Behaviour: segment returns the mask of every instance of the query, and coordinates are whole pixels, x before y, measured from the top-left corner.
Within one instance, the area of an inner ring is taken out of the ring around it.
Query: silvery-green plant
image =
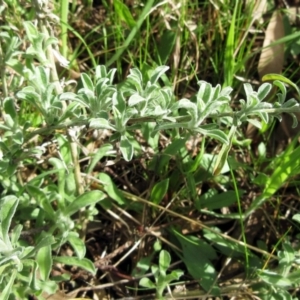
[[[95,162],[107,154],[116,155],[114,150],[119,150],[125,160],[129,161],[141,152],[135,137],[136,129],[144,130],[147,124],[153,124],[152,136],[162,131],[186,138],[195,134],[201,134],[217,140],[223,144],[214,169],[215,174],[219,173],[226,161],[232,141],[243,122],[249,122],[260,128],[262,122],[269,123],[273,117],[280,118],[280,114],[289,113],[297,126],[297,120],[293,113],[299,112],[299,103],[294,99],[286,100],[285,80],[273,80],[273,84],[278,87],[277,101],[269,102],[264,101],[270,93],[272,85],[266,82],[255,92],[250,84],[244,84],[245,100],[241,99],[239,109],[233,109],[231,105],[232,87],[213,86],[205,81],[199,81],[199,88],[194,101],[186,98],[177,100],[170,86],[162,86],[159,82],[166,82],[168,66],[160,66],[145,74],[136,68],[131,69],[125,81],[118,85],[114,83],[115,69],[108,70],[104,65],[96,67],[94,77],[87,74],[81,74],[82,89],[72,93],[66,90],[52,75],[55,68],[49,55],[58,42],[56,38],[50,37],[32,22],[23,22],[29,44],[25,52],[20,51],[21,40],[10,32],[1,32],[1,60],[3,95],[2,103],[3,121],[0,125],[2,132],[0,143],[0,177],[3,189],[0,199],[0,244],[0,289],[4,300],[11,294],[24,297],[30,292],[38,296],[44,290],[52,293],[57,288],[56,284],[48,279],[54,261],[80,266],[93,273],[95,269],[92,263],[85,258],[85,246],[75,229],[76,225],[73,216],[87,206],[93,206],[109,197],[115,199],[107,187],[105,191],[86,191],[82,194],[77,193],[74,181],[74,171],[70,154],[69,140],[62,134],[57,133],[57,128],[66,130],[81,125],[94,129],[109,129],[113,134],[107,144],[101,148],[88,168],[88,172],[92,172]],[[49,136],[55,134],[53,141],[58,147],[60,156],[51,158],[46,162],[53,168],[29,182],[19,183],[18,169],[27,163],[36,163],[46,151],[41,147],[36,147],[32,142],[32,138],[44,135]],[[181,272],[165,274],[171,262],[169,253],[163,250],[160,253],[159,265],[152,268],[156,282],[144,282],[144,285],[156,287],[159,297],[169,282],[180,277]],[[36,234],[33,245],[27,245],[22,237],[23,226],[13,219],[16,214],[24,218],[21,212],[24,208],[29,209],[29,215],[34,215],[40,225],[47,225],[47,231]],[[73,248],[76,256],[69,258],[55,256],[55,250],[68,241]],[[9,88],[6,82],[6,67],[12,68],[19,75]],[[18,111],[17,104],[21,106],[21,112],[34,111],[39,121],[29,118],[25,120]],[[55,184],[50,181],[53,174],[58,178]],[[45,179],[49,180],[47,186],[42,185]],[[153,139],[152,148],[159,140]],[[35,64],[36,59],[40,65]]]

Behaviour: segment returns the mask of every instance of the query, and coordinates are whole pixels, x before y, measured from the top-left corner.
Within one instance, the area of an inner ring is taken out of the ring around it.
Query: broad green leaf
[[[36,260],[39,267],[41,279],[46,282],[49,278],[50,273],[52,268],[53,261],[52,260],[52,251],[51,246],[48,245],[39,249],[38,254],[37,252]]]
[[[37,280],[36,284],[37,290],[42,291],[46,294],[48,295],[52,295],[56,294],[58,287],[57,283],[55,281],[49,280],[45,281]]]
[[[139,285],[143,287],[154,289],[156,288],[156,285],[148,278],[145,277],[143,278],[139,281]]]
[[[127,78],[132,80],[137,88],[138,92],[141,92],[142,90],[143,81],[143,77],[141,71],[139,69],[135,68],[131,69],[130,69],[129,73],[130,73],[127,77]]]
[[[124,159],[127,161],[131,161],[132,158],[134,153],[134,149],[132,144],[125,135],[122,135],[121,137],[120,146],[120,150],[122,154]]]
[[[100,173],[98,177],[102,184],[103,184],[103,188],[110,198],[111,198],[117,202],[118,204],[123,205],[127,202],[126,201],[123,195],[117,187],[113,181],[110,176],[105,173]]]
[[[65,186],[64,191],[67,196],[66,198],[71,197],[69,196],[75,197],[77,191],[75,177],[73,172],[70,172],[70,173],[66,175],[65,182]]]
[[[12,97],[8,97],[4,99],[4,110],[6,114],[10,115],[10,116],[14,122],[16,122],[18,117],[16,110],[15,105],[14,99]]]
[[[174,105],[174,109],[180,109],[182,108],[187,110],[187,112],[191,117],[190,126],[193,127],[194,127],[196,122],[197,122],[198,118],[198,112],[196,104],[185,98],[180,100]]]
[[[215,233],[207,230],[204,230],[204,235],[206,239],[215,244],[216,247],[223,253],[228,256],[233,257],[238,257],[245,254],[245,247],[232,241],[230,241]]]
[[[170,265],[171,261],[171,257],[168,251],[164,250],[161,250],[159,256],[159,270],[161,274],[166,275],[166,272]]]
[[[168,66],[160,66],[156,68],[152,73],[150,79],[151,84],[155,84],[158,80],[169,68]],[[168,45],[168,48],[170,48],[170,45]]]
[[[143,124],[141,130],[146,141],[154,151],[156,151],[158,147],[159,137],[160,136],[159,133],[153,134],[154,129],[156,125],[156,123],[152,122],[147,122]]]
[[[128,106],[134,106],[143,102],[146,102],[146,99],[138,94],[139,93],[137,93],[133,94],[133,95],[129,97],[128,102]]]
[[[90,120],[89,128],[100,129],[106,129],[115,131],[116,130],[114,126],[110,124],[108,120],[103,118],[94,118]]]
[[[176,43],[177,33],[175,29],[168,30],[166,27],[163,32],[159,42],[157,45],[157,49],[158,61],[162,64],[166,64],[171,56],[174,50]]]
[[[166,194],[168,190],[169,184],[169,178],[167,178],[155,184],[151,192],[151,197],[150,195],[151,202],[158,204],[161,202],[163,198]]]
[[[263,271],[258,273],[259,278],[265,282],[276,287],[279,287],[288,288],[292,286],[293,286],[294,282],[288,278],[269,270],[265,270]],[[299,277],[299,272],[298,275]]]
[[[85,73],[81,73],[81,80],[84,88],[89,90],[93,92],[94,90],[94,85],[90,77]]]
[[[145,274],[150,269],[152,258],[153,260],[154,253],[154,252],[148,256],[144,257],[141,258],[138,262],[136,266],[133,270],[131,274],[134,277],[141,276]]]
[[[237,201],[236,194],[234,191],[226,191],[228,192],[223,192],[219,194],[213,195],[205,194],[199,197],[195,203],[195,207],[200,211],[204,208],[206,208],[209,210],[213,210],[218,209],[223,207],[227,207],[231,205]]]
[[[17,243],[20,237],[23,227],[21,224],[19,224],[15,226],[11,233],[11,242],[14,247]]]
[[[71,245],[77,255],[78,258],[80,259],[84,258],[85,254],[86,254],[86,250],[85,243],[79,238],[79,234],[75,232],[69,232],[67,239],[68,241]]]
[[[262,129],[262,125],[261,121],[260,121],[256,119],[247,119],[247,121],[259,129]]]
[[[57,219],[57,214],[55,210],[53,208],[48,198],[44,197],[44,199],[43,197],[39,203],[39,204],[46,214],[48,218],[55,222]]]
[[[114,114],[115,118],[121,119],[120,120],[120,122],[123,118],[124,115],[125,117],[126,109],[126,102],[123,93],[117,92],[115,92],[112,97],[113,107]],[[117,108],[116,112],[115,109],[115,108]],[[117,119],[116,122],[115,120],[116,124],[117,124]]]
[[[297,214],[293,215],[292,219],[297,222],[300,223],[300,214]]]
[[[287,277],[293,284],[294,285],[299,285],[300,281],[300,271],[299,269],[294,271],[293,271],[287,275]]]
[[[81,268],[93,274],[97,273],[96,272],[96,270],[94,264],[89,260],[85,258],[81,259],[80,259],[76,257],[62,256],[56,257],[58,256],[54,257],[53,256],[53,260],[60,263],[71,266],[76,266]]]
[[[205,81],[199,81],[198,84],[200,86],[197,95],[197,102],[202,101],[206,104],[208,104],[212,98],[213,94],[213,90],[214,90],[211,84]]]
[[[213,293],[218,293],[218,288],[213,286],[215,280],[217,275],[212,263],[211,260],[217,258],[215,251],[211,246],[204,241],[194,236],[185,236],[173,229],[173,233],[180,243],[181,244],[182,252],[182,259],[186,266],[190,274],[194,279],[199,280],[199,284],[207,291],[211,289]]]
[[[6,245],[9,247],[11,246],[10,239],[8,234],[11,224],[12,219],[14,215],[19,202],[18,198],[12,195],[8,195],[0,199],[0,216],[1,236]]]
[[[267,83],[265,83],[261,85],[258,90],[258,97],[261,102],[269,93],[272,88],[271,84]]]
[[[64,213],[66,216],[70,216],[77,212],[82,208],[86,206],[95,204],[106,198],[106,196],[103,192],[96,190],[92,191],[90,191],[85,193],[77,198],[68,206],[66,208],[64,211]]]

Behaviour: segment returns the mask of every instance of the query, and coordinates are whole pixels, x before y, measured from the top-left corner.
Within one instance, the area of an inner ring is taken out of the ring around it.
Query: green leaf
[[[131,107],[141,103],[145,103],[146,101],[146,99],[138,94],[139,93],[137,93],[133,94],[133,95],[129,97],[128,102],[128,106]]]
[[[156,285],[148,278],[145,277],[143,278],[139,281],[139,285],[143,287],[154,289],[156,289]]]
[[[293,280],[292,282],[289,278],[283,277],[283,276],[272,271],[267,270],[263,270],[263,271],[258,273],[258,275],[260,278],[260,279],[269,284],[275,287],[289,288],[290,287],[293,285]],[[298,275],[299,277],[299,272]]]
[[[279,74],[267,74],[262,77],[262,80],[263,82],[268,81],[273,81],[278,80],[283,82],[293,87],[297,92],[300,97],[300,91],[297,85],[295,84],[290,80],[284,76]]]
[[[105,156],[109,156],[110,153],[113,153],[113,146],[110,144],[104,144],[96,151],[98,152],[94,153],[91,159],[91,161],[88,167],[86,172],[87,174],[91,173],[98,162]]]
[[[36,283],[36,288],[38,291],[42,291],[46,294],[48,295],[52,295],[56,294],[58,287],[57,283],[51,280],[44,281],[38,280]]]
[[[167,62],[174,50],[177,36],[176,31],[177,30],[172,30],[165,29],[163,33],[157,46],[158,61],[162,64],[166,64]]]
[[[110,176],[104,173],[100,173],[98,179],[99,177],[99,179],[103,185],[103,188],[105,191],[109,196],[111,198],[117,202],[118,204],[123,205],[127,202],[126,201],[123,195],[112,180]]]
[[[124,115],[125,115],[126,108],[126,104],[125,99],[123,93],[117,92],[115,92],[112,97],[113,107],[113,111],[116,107],[117,109],[116,113],[114,110],[114,114],[115,118],[120,118],[118,119],[122,120]],[[116,123],[117,125],[117,122]]]
[[[227,145],[229,144],[229,140],[225,133],[222,131],[218,129],[213,129],[207,128],[203,126],[197,128],[193,128],[193,131],[198,132],[208,137],[214,138],[215,139],[219,141],[225,145]]]
[[[145,274],[150,268],[152,259],[154,255],[154,251],[153,253],[146,257],[142,257],[138,262],[136,266],[132,272],[131,275],[134,277],[141,276]]]
[[[218,209],[223,207],[227,207],[231,205],[237,201],[236,193],[233,191],[226,191],[228,192],[223,192],[219,194],[213,195],[209,195],[211,194],[207,193],[199,197],[195,202],[195,206],[200,212],[202,208],[206,208],[209,210],[213,210]]]
[[[114,126],[110,124],[108,120],[103,118],[92,118],[90,121],[89,127],[91,128],[98,129],[106,129],[115,131],[116,130]]]
[[[296,221],[296,222],[300,223],[300,214],[295,214],[294,216],[293,214],[292,220]]]
[[[16,245],[20,237],[23,227],[21,224],[19,224],[15,226],[11,233],[11,242],[13,246],[17,246]]]
[[[53,257],[54,261],[57,262],[67,265],[72,266],[76,266],[81,268],[93,274],[93,276],[96,272],[96,270],[94,264],[89,260],[85,258],[81,259],[80,259],[76,257],[61,256],[57,257]]]
[[[149,0],[144,3],[142,12],[138,14],[138,19],[135,26],[134,26],[124,42],[122,42],[122,47],[119,48],[113,56],[106,64],[107,67],[112,65],[115,61],[119,60],[124,51],[127,51],[128,47],[135,37],[143,23],[151,11],[155,2],[154,0]]]
[[[55,243],[55,241],[54,237],[50,234],[44,234],[44,235],[38,242],[35,246],[35,247],[31,249],[29,248],[27,246],[26,250],[28,248],[28,251],[24,251],[23,255],[22,253],[22,258],[30,258],[33,254],[37,252],[41,249],[45,247],[51,246],[51,245]]]
[[[69,216],[70,216],[77,212],[82,208],[86,206],[95,204],[106,198],[106,196],[103,192],[97,190],[93,191],[87,192],[77,198],[68,206],[66,208],[64,211],[64,215]]]
[[[40,274],[41,278],[43,281],[47,281],[49,278],[50,273],[52,268],[53,261],[52,260],[52,251],[51,246],[46,246],[39,249],[39,250],[36,257],[36,260],[40,270]]]
[[[134,149],[132,144],[125,135],[122,135],[121,137],[120,146],[120,150],[123,156],[123,158],[127,161],[131,161],[132,158],[134,153]]]
[[[170,265],[171,261],[171,257],[168,251],[164,250],[161,250],[159,256],[159,269],[160,273],[164,275],[165,276],[168,269]]]
[[[155,69],[155,70],[151,72],[151,74],[150,81],[152,85],[156,84],[156,83],[161,76],[169,69],[169,66],[160,66],[156,68]],[[170,47],[170,45],[167,46]]]
[[[18,198],[12,195],[10,195],[3,197],[0,201],[0,224],[1,228],[0,230],[2,239],[6,245],[7,247],[11,247],[11,244],[10,239],[8,234],[11,224],[12,219],[14,215],[19,202]]]
[[[288,154],[284,154],[284,153],[273,162],[274,167],[274,171],[271,175],[266,183],[265,190],[264,188],[263,195],[266,197],[271,197],[282,185],[282,184],[286,183],[288,179],[300,173],[300,147],[297,147],[294,151]]]
[[[241,254],[245,255],[245,251],[244,246],[243,246],[232,241],[230,241],[215,233],[207,230],[204,230],[204,235],[206,239],[215,244],[216,247],[223,253],[228,256],[233,257],[237,257]]]
[[[162,155],[159,155],[155,156],[155,157],[151,163],[152,164],[151,168],[153,168],[158,175],[168,164],[170,159],[178,153],[179,153],[180,149],[184,148],[187,138],[180,138],[178,139],[174,139],[171,144],[167,146],[164,150]]]
[[[114,0],[113,3],[115,10],[116,13],[120,19],[121,20],[125,22],[129,27],[131,29],[136,26],[136,23],[128,7],[123,3],[119,0]]]
[[[223,145],[217,157],[213,172],[214,175],[218,175],[221,173],[222,169],[227,161],[228,154],[231,148],[232,142],[232,140],[235,134],[237,128],[236,128],[233,124],[228,135],[228,140],[231,142],[228,144],[223,144]]]
[[[224,78],[225,86],[232,86],[233,76],[234,76],[235,60],[234,52],[235,46],[235,33],[238,33],[238,30],[236,30],[237,16],[239,1],[236,1],[235,4],[234,11],[230,21],[230,26],[227,34],[227,38],[225,50],[224,69]]]
[[[76,254],[79,259],[85,258],[84,257],[86,253],[86,249],[85,244],[79,237],[79,234],[75,232],[69,232],[67,239],[69,243],[70,243]]]
[[[271,84],[267,83],[265,83],[261,85],[258,90],[258,97],[261,102],[269,93],[272,88]]]
[[[168,190],[169,184],[169,178],[167,178],[155,184],[151,192],[151,197],[150,195],[151,202],[158,204],[160,203],[166,194]]]
[[[287,93],[286,88],[284,83],[278,80],[275,80],[273,83],[273,85],[277,86],[280,89],[281,93],[277,94],[278,100],[278,102],[282,105],[284,102],[286,98]]]
[[[94,85],[90,77],[85,73],[81,73],[81,80],[84,88],[89,90],[93,92],[94,92]]]
[[[180,100],[174,105],[174,109],[182,109],[180,108],[186,109],[188,114],[191,116],[190,127],[194,127],[198,118],[198,112],[196,104],[185,98]]]
[[[176,230],[173,230],[173,233],[180,243],[182,248],[182,259],[186,266],[190,274],[194,279],[199,280],[199,284],[207,291],[212,288],[213,293],[218,293],[218,287],[213,287],[217,274],[211,262],[212,259],[216,259],[217,257],[214,249],[203,240],[198,239],[197,237],[191,236],[184,236]]]
[[[13,270],[10,274],[10,276],[9,280],[5,286],[4,290],[1,292],[0,297],[1,295],[1,300],[8,300],[10,295],[11,295],[13,283],[14,283],[17,274],[17,270]]]
[[[15,105],[14,99],[12,97],[8,97],[4,99],[4,110],[6,114],[10,115],[10,116],[14,122],[16,122],[18,117],[16,110]]]
[[[294,176],[298,175],[300,172],[300,147],[297,147],[295,150],[291,151],[288,149],[278,157],[272,161],[272,166],[273,172],[266,180],[262,194],[255,199],[252,203],[249,209],[247,210],[246,215],[247,216],[252,212],[259,207],[266,201],[271,198],[284,183],[288,182],[288,180]]]

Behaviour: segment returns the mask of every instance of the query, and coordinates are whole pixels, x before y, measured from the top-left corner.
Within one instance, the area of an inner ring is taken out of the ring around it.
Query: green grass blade
[[[224,69],[224,85],[227,86],[232,86],[232,82],[234,74],[234,69],[235,63],[234,54],[235,36],[235,32],[236,28],[235,26],[238,7],[238,1],[236,1],[233,15],[231,21],[230,27],[228,33],[225,52]]]
[[[279,188],[291,178],[296,175],[300,174],[300,146],[293,151],[293,152],[288,155],[284,155],[284,153],[276,159],[276,161],[273,174],[269,177],[266,183],[265,188],[262,194],[254,201],[249,209],[246,213],[247,216],[251,214],[253,211],[259,207],[272,196],[276,193]]]
[[[263,76],[262,79],[263,82],[268,81],[272,81],[279,80],[293,87],[297,92],[300,97],[300,91],[297,85],[295,84],[290,80],[284,76],[279,74],[267,74]]]
[[[66,25],[67,23],[68,25],[69,4],[69,1],[65,0],[62,0],[61,3],[60,18],[61,16],[61,40],[62,44],[61,48],[61,52],[64,57],[67,58],[68,47],[67,42],[68,37],[67,33],[68,29]]]
[[[147,17],[150,12],[154,2],[154,0],[148,0],[138,20],[128,36],[125,41],[122,48],[118,49],[117,51],[113,56],[106,64],[107,67],[111,65],[120,58],[120,57],[132,41],[139,30],[146,17]]]

